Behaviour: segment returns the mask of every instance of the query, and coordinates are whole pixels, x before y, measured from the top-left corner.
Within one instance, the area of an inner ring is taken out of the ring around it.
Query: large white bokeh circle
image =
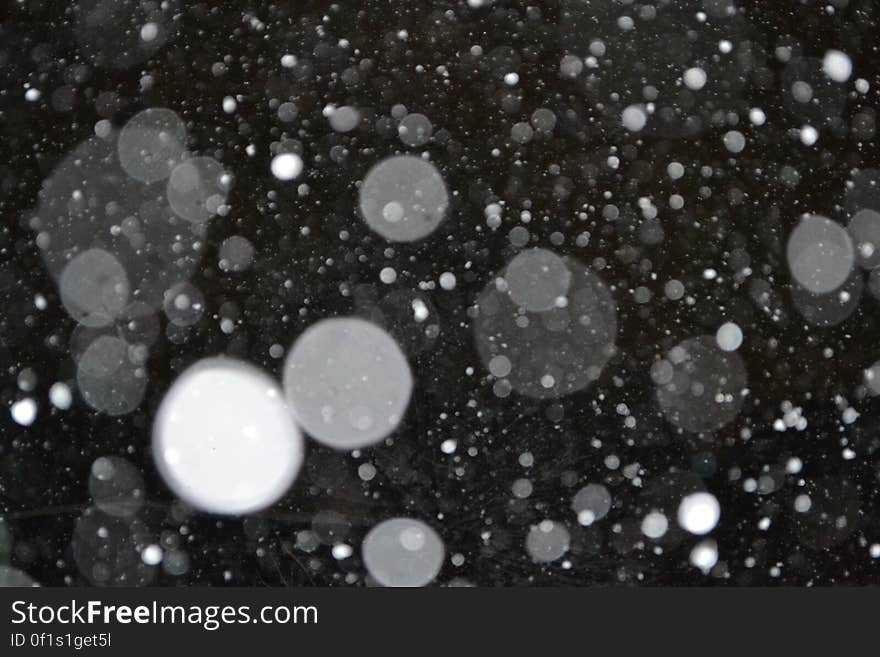
[[[277,383],[257,368],[233,359],[219,357],[205,359],[184,372],[169,389],[158,410],[153,431],[153,455],[163,479],[176,495],[195,508],[212,513],[237,515],[258,511],[271,505],[287,491],[299,471],[303,458],[303,440]]]

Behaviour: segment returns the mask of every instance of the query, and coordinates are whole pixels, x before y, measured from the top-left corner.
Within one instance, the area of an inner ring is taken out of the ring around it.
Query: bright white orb
[[[288,181],[296,179],[302,173],[303,167],[303,160],[299,155],[292,153],[284,153],[275,156],[271,163],[271,173],[278,179],[282,181]]]
[[[700,569],[704,574],[708,574],[718,562],[718,548],[717,544],[714,540],[708,539],[702,541],[693,548],[689,556],[689,559],[692,565]]]
[[[13,420],[21,426],[29,426],[35,421],[37,414],[37,404],[32,398],[24,398],[12,404],[10,411]]]
[[[228,358],[219,357],[202,360],[179,376],[161,402],[153,428],[152,451],[160,474],[176,495],[195,508],[212,513],[237,515],[255,512],[270,506],[287,491],[299,471],[303,458],[303,440],[278,384],[260,370],[248,364]]]
[[[845,82],[850,78],[853,68],[853,64],[851,59],[846,53],[836,50],[828,50],[823,59],[823,72],[832,80],[839,83]]]
[[[677,517],[679,525],[684,529],[692,534],[701,535],[707,534],[714,529],[720,519],[720,506],[717,499],[712,494],[705,492],[697,492],[683,498],[679,506]]]

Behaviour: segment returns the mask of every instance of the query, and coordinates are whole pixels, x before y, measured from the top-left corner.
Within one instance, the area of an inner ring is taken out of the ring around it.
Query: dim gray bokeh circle
[[[801,121],[818,129],[832,124],[841,114],[845,108],[847,94],[846,87],[830,79],[823,69],[823,60],[813,57],[793,57],[787,64],[782,72],[780,94],[783,106],[788,112]]]
[[[199,156],[182,161],[170,172],[167,185],[167,197],[172,210],[180,217],[195,224],[205,223],[217,213],[225,202],[229,189],[228,176],[222,165],[211,157]]]
[[[120,131],[117,144],[118,155],[121,166],[131,177],[145,183],[153,183],[168,178],[174,168],[182,159],[185,151],[187,136],[186,126],[176,113],[166,108],[149,108],[133,116]]]
[[[531,527],[526,537],[526,551],[535,563],[549,563],[563,556],[569,549],[571,537],[569,532],[563,523],[550,520],[544,520],[538,524]]]
[[[114,256],[101,249],[90,249],[80,253],[68,262],[62,273],[59,283],[59,290],[63,305],[71,317],[84,326],[100,327],[109,325],[119,316],[128,304],[130,289],[128,278],[124,268]]]
[[[712,129],[712,106],[743,107],[749,80],[771,60],[757,45],[755,37],[758,33],[745,12],[737,11],[734,0],[680,0],[646,4],[615,0],[558,0],[557,33],[564,55],[560,58],[559,73],[571,81],[573,91],[602,111],[607,127],[612,122],[621,126],[624,111],[627,125],[666,138],[694,138]],[[728,56],[718,57],[720,40],[729,41],[732,52]],[[701,23],[696,17],[704,10],[710,19]],[[704,38],[694,38],[697,29]],[[648,102],[652,111],[644,111]]]
[[[880,213],[870,208],[863,208],[856,212],[851,218],[847,227],[855,245],[856,254],[859,265],[866,270],[870,270],[880,266]]]
[[[88,507],[75,522],[69,550],[81,575],[93,584],[104,586],[142,586],[151,582],[156,575],[156,568],[145,563],[141,556],[141,550],[153,541],[155,535],[149,530],[144,522],[136,517],[123,517],[110,515],[95,507]]]
[[[865,287],[864,274],[858,270],[851,273],[847,281],[837,289],[825,294],[813,294],[795,283],[791,287],[791,296],[793,304],[805,321],[812,325],[824,328],[837,325],[851,317],[859,307]]]
[[[219,250],[219,266],[222,271],[227,272],[242,272],[248,269],[253,263],[256,253],[255,248],[249,240],[241,236],[234,235],[225,239],[221,244]]]
[[[514,294],[505,278],[494,279],[485,288],[472,309],[476,346],[484,366],[496,377],[505,380],[519,393],[534,398],[561,397],[583,389],[598,378],[610,358],[614,355],[617,329],[617,313],[614,299],[604,282],[575,259],[567,257],[560,259],[571,276],[562,302],[543,312],[532,312],[518,304],[515,297],[527,302],[537,299],[542,303],[564,287],[555,266],[545,272],[552,280],[550,284],[528,285]]]
[[[160,2],[145,2],[141,0],[78,0],[72,4],[74,23],[73,28],[76,40],[82,53],[95,65],[103,68],[128,69],[146,61],[176,37],[178,29],[179,0],[164,0]]]
[[[394,431],[406,412],[413,386],[413,377],[407,360],[396,341],[379,326],[359,318],[334,318],[320,321],[307,329],[296,341],[285,362],[283,380],[285,393],[299,424],[316,440],[334,449],[349,450],[376,444]]]
[[[507,266],[504,276],[511,299],[526,310],[534,312],[544,312],[552,309],[564,301],[571,284],[572,275],[562,258],[550,251],[538,247],[521,251]]]
[[[368,172],[360,188],[359,197],[360,212],[369,227],[388,241],[397,242],[410,242],[422,239],[431,234],[445,218],[448,209],[449,199],[445,183],[437,169],[431,162],[417,157],[404,155],[387,158],[376,165]]]
[[[824,294],[835,290],[845,283],[855,265],[855,250],[851,236],[843,226],[825,217],[818,215],[807,215],[802,218],[791,233],[788,239],[786,253],[790,271],[796,282],[806,290],[815,294]]]
[[[880,213],[880,169],[864,168],[856,171],[851,175],[851,179],[847,184],[845,195],[845,207],[849,215],[853,216],[863,209],[870,209]]]
[[[408,115],[401,120],[398,131],[401,141],[408,146],[413,147],[418,147],[423,145],[430,141],[433,131],[433,127],[430,121],[425,115],[416,113]]]
[[[747,384],[747,373],[744,363],[737,352],[727,352],[719,349],[715,336],[700,336],[684,340],[669,351],[664,359],[655,363],[651,370],[651,375],[657,387],[657,400],[667,419],[675,426],[694,433],[714,431],[729,423],[738,415],[743,403],[743,393]]]
[[[146,184],[131,177],[120,165],[115,135],[105,139],[94,137],[81,142],[59,163],[43,183],[31,225],[37,234],[36,241],[48,271],[56,281],[61,281],[64,272],[78,256],[91,250],[99,250],[116,260],[124,269],[132,299],[156,308],[161,304],[163,292],[175,282],[189,278],[201,258],[201,246],[206,228],[203,223],[195,224],[177,217],[169,205],[164,184]],[[73,288],[82,288],[82,284],[71,278]]]
[[[588,525],[595,521],[600,520],[606,516],[612,507],[612,496],[606,487],[600,484],[591,483],[578,490],[572,499],[571,506],[581,525]]]
[[[148,381],[146,369],[131,359],[132,353],[128,344],[122,340],[111,335],[100,335],[92,342],[79,358],[77,365],[77,385],[85,401],[95,410],[113,416],[118,416],[128,414],[138,407],[143,399]]]
[[[89,475],[88,489],[96,507],[106,514],[119,517],[133,516],[143,507],[145,500],[145,488],[142,474],[137,467],[125,459],[112,455],[100,457],[93,462]]]

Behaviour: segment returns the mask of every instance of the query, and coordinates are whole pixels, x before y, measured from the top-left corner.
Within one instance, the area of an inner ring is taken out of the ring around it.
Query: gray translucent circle
[[[186,126],[176,113],[166,108],[149,108],[133,116],[123,128],[118,137],[117,147],[120,164],[130,177],[146,183],[151,183],[168,178],[175,166],[179,164],[184,154],[187,136]]]
[[[295,103],[291,102],[285,102],[278,107],[277,114],[280,121],[287,123],[293,122],[299,114],[299,110]]]
[[[129,345],[119,338],[104,334],[93,341],[78,360],[77,383],[84,400],[95,410],[114,416],[124,415],[133,411],[143,400],[147,382],[146,370],[129,359]]]
[[[863,372],[864,381],[872,396],[880,395],[880,361],[877,361],[868,368],[866,368]]]
[[[542,563],[548,563],[560,558],[568,551],[570,544],[570,535],[563,523],[549,520],[545,520],[531,527],[526,539],[526,551],[535,562]]]
[[[219,266],[222,271],[229,272],[241,272],[247,270],[251,265],[253,261],[255,250],[251,242],[242,236],[231,236],[223,241],[219,250]]]
[[[228,358],[208,358],[197,363],[179,376],[163,398],[155,418],[152,435],[152,452],[162,478],[177,496],[194,507],[211,513],[236,515],[255,512],[272,505],[289,489],[300,469],[304,455],[303,440],[278,384],[262,371],[248,364]]]
[[[618,123],[623,107],[636,105],[627,115],[627,124],[636,130],[650,128],[651,132],[665,138],[695,138],[714,125],[713,114],[715,105],[720,99],[737,106],[744,105],[747,86],[766,59],[766,54],[755,44],[755,28],[743,12],[734,12],[723,21],[709,20],[705,25],[715,36],[695,39],[694,25],[701,22],[699,0],[683,2],[640,3],[630,0],[559,0],[553,4],[558,23],[556,32],[564,52],[579,57],[578,70],[584,68],[573,87],[584,102],[593,103],[602,110],[604,124]],[[723,38],[731,43],[731,53],[719,57],[719,40]],[[614,60],[613,75],[598,74],[609,57]],[[650,106],[650,124],[644,122]]]
[[[170,322],[176,326],[183,327],[192,326],[200,320],[205,310],[205,300],[200,290],[188,282],[182,282],[174,285],[165,292],[163,304],[164,311]]]
[[[62,302],[69,315],[82,325],[92,327],[108,326],[127,307],[130,291],[128,278],[124,268],[114,256],[101,249],[90,249],[79,254],[70,261],[62,272],[59,284],[59,290]]]
[[[858,211],[851,219],[847,227],[855,244],[856,256],[859,264],[862,268],[870,270],[880,266],[880,213],[870,208],[865,208]]]
[[[430,141],[433,133],[433,127],[429,119],[423,114],[414,113],[406,116],[401,121],[398,128],[398,133],[402,142],[411,147],[417,147],[425,144]]]
[[[830,124],[835,118],[840,116],[846,105],[846,89],[833,81],[824,73],[822,60],[814,57],[794,57],[786,66],[782,73],[781,101],[785,109],[805,123],[815,126]]]
[[[143,506],[145,494],[144,481],[139,469],[125,459],[115,456],[105,456],[95,460],[91,467],[88,488],[96,507],[108,515],[123,517],[135,515]]]
[[[448,193],[443,179],[433,164],[420,158],[411,156],[395,156],[382,161],[371,169],[366,176],[360,189],[359,198],[360,211],[369,227],[388,241],[399,242],[411,242],[425,238],[437,228],[445,217],[449,202]]]
[[[408,518],[394,518],[382,522],[371,529],[362,542],[362,557],[369,575],[380,584],[387,587],[422,587],[433,581],[439,573],[443,563],[445,552],[444,544],[435,530],[420,520]]]
[[[43,182],[35,215],[30,222],[37,233],[36,240],[49,273],[57,282],[71,260],[88,249],[100,249],[112,255],[125,269],[132,293],[141,302],[156,308],[161,303],[163,291],[172,283],[189,277],[201,258],[201,246],[204,236],[204,225],[191,223],[177,217],[168,205],[164,186],[145,184],[130,177],[119,164],[115,139],[91,138],[81,143],[66,156]]]
[[[740,153],[745,149],[746,143],[744,135],[741,132],[734,130],[726,132],[723,138],[723,142],[728,151],[734,154]]]
[[[88,376],[101,377],[110,377],[121,367],[125,364],[127,357],[127,344],[120,339],[109,335],[101,335],[92,341],[79,357],[78,362],[79,371]]]
[[[841,286],[848,278],[855,262],[855,250],[849,233],[837,223],[819,215],[808,215],[801,220],[789,236],[787,247],[787,259],[792,276],[798,284],[810,292],[820,294],[831,292]]]
[[[657,399],[666,417],[674,425],[684,430],[697,433],[717,430],[734,419],[740,411],[747,382],[745,365],[737,352],[725,352],[719,348],[714,336],[700,336],[695,338],[686,339],[667,353],[665,362],[671,365],[671,379],[657,385]]]
[[[216,214],[225,202],[229,190],[226,173],[220,163],[210,157],[195,157],[182,162],[173,169],[168,180],[167,191],[168,202],[175,213],[180,217],[194,223],[204,223]]]
[[[554,253],[545,249],[535,248],[520,252],[507,266],[504,277],[512,300],[530,312],[544,312],[556,307],[568,292],[572,277],[563,259]]]
[[[873,517],[866,514],[861,486],[847,479],[828,475],[808,480],[805,487],[800,489],[807,498],[807,503],[802,506],[804,510],[798,513],[794,519],[794,527],[799,544],[813,550],[828,552],[843,542],[854,532],[861,533],[859,529],[860,524],[866,521],[870,522]]]
[[[814,294],[795,284],[791,290],[792,301],[800,314],[811,325],[825,328],[837,325],[848,319],[857,309],[862,298],[865,287],[863,275],[856,270],[842,286],[832,292],[825,294]]]
[[[155,568],[144,563],[140,552],[154,541],[153,535],[142,521],[135,518],[108,515],[93,506],[84,511],[75,524],[71,544],[71,551],[79,572],[92,584],[107,586],[142,586],[151,582],[155,575]]]
[[[513,142],[521,144],[528,144],[534,137],[535,131],[530,124],[523,122],[519,122],[511,126],[510,137]]]
[[[530,119],[533,126],[537,131],[544,133],[552,133],[557,123],[557,118],[555,114],[552,110],[545,108],[539,108],[533,112]]]
[[[334,110],[329,117],[329,121],[332,129],[337,132],[344,133],[354,130],[360,122],[361,118],[360,112],[356,108],[349,106],[342,106]]]
[[[39,587],[39,584],[32,578],[24,572],[16,568],[7,566],[0,565],[0,588],[24,588]]]
[[[128,69],[144,62],[151,57],[176,36],[178,28],[179,0],[164,0],[160,2],[145,2],[141,0],[79,0],[72,5],[74,20],[74,33],[80,49],[92,63],[103,68]]]
[[[612,507],[612,496],[606,487],[600,484],[588,484],[577,492],[572,500],[571,506],[581,525],[588,525],[605,517]]]
[[[880,212],[880,169],[869,169],[860,169],[851,176],[851,182],[848,182],[845,197],[845,206],[849,215],[854,215],[860,210],[867,208]]]
[[[561,397],[583,389],[598,378],[607,362],[614,354],[617,329],[617,314],[615,302],[608,288],[601,279],[572,258],[564,258],[563,262],[571,277],[565,302],[545,312],[529,312],[512,299],[505,279],[492,280],[486,287],[471,310],[477,349],[484,366],[491,371],[504,361],[493,360],[504,355],[510,370],[506,380],[518,393],[535,398]]]
[[[350,450],[375,444],[393,432],[405,414],[413,388],[413,380],[409,365],[397,342],[385,331],[371,322],[355,318],[336,318],[323,320],[309,327],[296,341],[285,362],[283,380],[285,393],[300,425],[317,441],[337,450]]]
[[[510,374],[512,367],[509,359],[503,355],[496,355],[488,363],[487,368],[491,374],[497,378],[505,378]]]

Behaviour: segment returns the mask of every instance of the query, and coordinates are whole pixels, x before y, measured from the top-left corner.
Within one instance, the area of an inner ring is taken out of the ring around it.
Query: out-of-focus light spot
[[[712,531],[718,523],[720,516],[720,506],[717,499],[712,494],[705,492],[697,492],[684,497],[679,505],[677,517],[678,523],[681,527],[692,534],[703,535]]]

